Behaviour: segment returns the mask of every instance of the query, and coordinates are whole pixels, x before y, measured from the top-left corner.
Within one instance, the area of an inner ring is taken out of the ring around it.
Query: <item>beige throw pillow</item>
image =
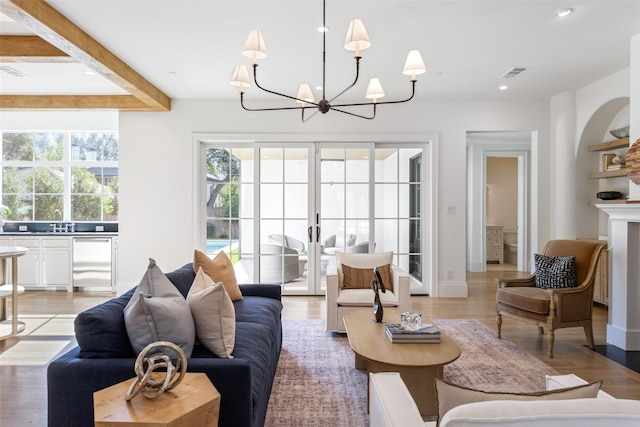
[[[343,284],[342,289],[355,289],[370,288],[370,283],[374,278],[373,268],[355,268],[344,264],[342,265],[343,277]],[[377,267],[380,274],[386,290],[393,291],[391,277],[390,265],[388,264]]]
[[[242,294],[239,288],[232,263],[224,251],[220,251],[212,261],[206,254],[198,250],[194,250],[194,257],[193,266],[196,273],[201,266],[205,274],[206,274],[216,283],[221,281],[232,301],[243,300]]]
[[[437,408],[437,426],[447,412],[457,406],[469,403],[499,400],[517,400],[521,401],[542,400],[559,400],[589,398],[596,398],[601,386],[602,381],[592,382],[594,383],[574,387],[550,391],[546,391],[531,393],[512,393],[488,392],[471,389],[449,383],[443,380],[436,379],[435,382]]]
[[[235,343],[235,310],[233,304],[222,283],[216,283],[199,268],[193,283],[187,296],[187,302],[193,316],[198,342],[220,358],[233,358],[232,354]]]

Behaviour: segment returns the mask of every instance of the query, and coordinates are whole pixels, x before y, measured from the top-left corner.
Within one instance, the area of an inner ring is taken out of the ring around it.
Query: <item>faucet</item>
[[[63,217],[62,212],[58,209],[57,208],[54,212],[54,217],[57,216],[59,217],[59,220],[57,224],[55,223],[51,224],[53,228],[53,232],[62,232],[63,230],[63,224],[62,226]]]

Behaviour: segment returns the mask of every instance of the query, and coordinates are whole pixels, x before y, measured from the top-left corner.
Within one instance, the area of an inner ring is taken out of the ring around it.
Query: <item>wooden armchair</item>
[[[535,273],[528,278],[514,279],[496,279],[499,285],[496,298],[497,328],[498,338],[501,338],[502,315],[511,317],[537,325],[542,335],[545,325],[548,330],[548,357],[553,358],[554,331],[559,328],[576,327],[583,327],[589,345],[593,350],[594,344],[592,325],[592,313],[595,273],[599,257],[605,244],[582,240],[552,240],[547,243],[543,251],[543,255],[556,256],[575,256],[576,287],[571,288],[545,289],[536,287]]]

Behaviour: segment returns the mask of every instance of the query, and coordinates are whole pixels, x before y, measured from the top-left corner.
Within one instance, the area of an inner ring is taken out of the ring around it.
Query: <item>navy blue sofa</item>
[[[188,371],[205,373],[221,395],[219,427],[263,427],[270,394],[282,345],[281,300],[281,285],[240,285],[244,300],[234,301],[236,316],[236,338],[233,359],[219,358],[202,346],[196,345],[188,364]],[[93,392],[135,377],[134,366],[136,355],[130,345],[125,326],[123,310],[136,288],[120,296],[85,311],[75,319],[75,329],[78,346],[51,362],[47,371],[48,403],[48,427],[89,427],[94,425]],[[187,264],[177,270],[166,275],[185,297],[195,277],[192,264]]]

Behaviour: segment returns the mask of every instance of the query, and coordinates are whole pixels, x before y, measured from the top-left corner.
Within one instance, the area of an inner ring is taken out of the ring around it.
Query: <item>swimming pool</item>
[[[221,250],[237,243],[237,240],[217,239],[208,239],[206,246],[206,253],[209,254],[217,253]]]

